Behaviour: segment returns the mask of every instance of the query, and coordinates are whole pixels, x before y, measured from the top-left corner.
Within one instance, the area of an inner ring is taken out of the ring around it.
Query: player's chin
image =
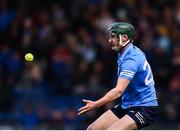
[[[113,46],[110,48],[114,51],[119,51],[119,49],[117,47]]]

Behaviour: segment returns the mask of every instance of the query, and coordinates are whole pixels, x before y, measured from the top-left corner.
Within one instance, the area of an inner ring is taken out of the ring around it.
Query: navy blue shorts
[[[128,115],[134,120],[139,130],[140,129],[146,127],[152,124],[156,118],[157,114],[158,111],[157,106],[143,106],[133,107],[126,109],[122,109],[121,106],[115,106],[115,107],[110,110],[117,116],[117,117],[121,119],[123,116]]]

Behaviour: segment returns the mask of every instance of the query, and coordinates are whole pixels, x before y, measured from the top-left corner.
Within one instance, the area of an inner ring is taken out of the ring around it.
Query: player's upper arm
[[[120,68],[120,69],[119,73],[118,78],[123,78],[128,80],[132,80],[136,73],[138,69],[138,65],[136,61],[133,59],[129,58],[123,62],[119,68]]]

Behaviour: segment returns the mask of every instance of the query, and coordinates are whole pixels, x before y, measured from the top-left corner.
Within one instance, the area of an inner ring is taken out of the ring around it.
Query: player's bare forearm
[[[111,102],[118,98],[122,95],[122,91],[121,90],[117,88],[114,88],[108,92],[105,96],[98,100],[96,102],[99,107],[103,105]]]
[[[96,101],[84,100],[82,101],[86,103],[86,105],[78,110],[79,111],[78,115],[82,114],[88,111],[99,107],[116,99],[120,97],[122,93],[122,91],[121,91],[117,88],[113,88],[115,89],[110,90],[105,96],[100,99]]]
[[[116,99],[120,97],[128,85],[130,81],[126,79],[120,78],[119,77],[116,87],[109,91],[105,96],[100,99],[95,102],[97,102],[99,106],[101,106],[110,102],[111,102]]]
[[[88,111],[99,107],[110,102],[111,102],[116,99],[120,97],[126,88],[130,81],[126,79],[120,78],[119,77],[116,87],[109,91],[105,96],[100,99],[96,101],[84,100],[82,101],[86,103],[86,105],[80,108],[78,111],[79,112],[78,115],[82,114]]]

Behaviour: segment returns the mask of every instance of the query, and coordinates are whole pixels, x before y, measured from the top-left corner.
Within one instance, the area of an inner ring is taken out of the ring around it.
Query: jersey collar
[[[133,46],[133,44],[131,43],[129,44],[128,44],[126,48],[122,54],[120,54],[120,51],[118,54],[121,60],[125,57],[123,56],[127,56],[126,55]]]

